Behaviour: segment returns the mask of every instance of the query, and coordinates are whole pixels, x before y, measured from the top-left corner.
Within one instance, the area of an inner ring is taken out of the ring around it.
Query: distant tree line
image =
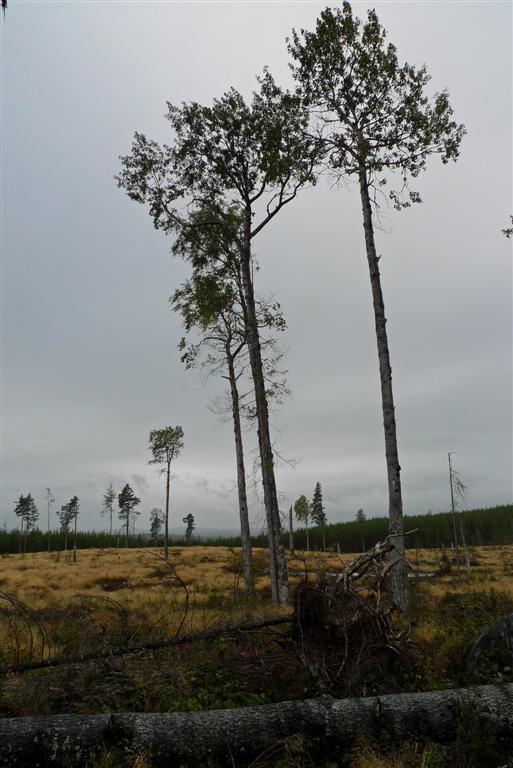
[[[362,518],[362,509],[356,513],[359,519],[351,521],[309,527],[309,537],[310,549],[322,550],[324,532],[326,549],[340,549],[341,553],[357,552],[369,548],[388,535],[388,517]],[[499,546],[513,543],[513,503],[489,508],[479,508],[460,512],[465,531],[468,546]],[[419,529],[407,540],[408,547],[438,548],[443,545],[450,547],[453,542],[453,524],[451,511],[412,516],[405,516],[405,531]],[[108,532],[76,532],[76,544],[78,549],[119,547],[140,548],[155,546],[155,534],[158,538],[161,524],[150,534],[125,535],[115,534],[111,537]],[[241,543],[240,537],[197,537],[189,539],[185,536],[169,536],[169,547],[189,545],[240,547]],[[24,534],[24,552],[43,552],[47,547],[47,533],[35,528]],[[0,531],[0,554],[18,553],[20,546],[20,530]],[[300,528],[294,532],[295,550],[306,550],[306,528]],[[59,550],[64,549],[66,533],[62,531],[52,531],[52,548]],[[267,547],[267,533],[262,533],[251,538],[252,547]],[[285,548],[289,545],[288,535],[284,535],[282,543]],[[162,514],[160,510],[151,510],[157,517]]]
[[[310,527],[308,532],[310,549],[321,550],[324,533],[326,549],[336,548],[338,543],[341,552],[357,552],[371,547],[388,535],[388,517],[378,517],[366,519],[362,509],[356,513],[358,518],[353,521],[327,524],[323,527],[318,526]],[[466,542],[468,546],[504,545],[513,543],[513,504],[462,511],[458,513],[465,530]],[[454,541],[454,531],[452,513],[449,511],[413,516],[404,515],[405,531],[418,529],[418,532],[409,537],[406,544],[408,548],[418,546],[428,548],[437,548],[443,545],[450,546]],[[296,549],[307,549],[307,530],[303,528],[294,531],[294,544]],[[255,537],[254,542],[255,546],[263,546],[264,537]]]
[[[154,536],[150,533],[142,532],[134,534],[130,532],[127,541],[126,530],[113,532],[112,537],[106,531],[76,531],[76,547],[78,551],[86,549],[139,548],[161,546],[163,542],[160,536],[156,545]],[[48,533],[36,528],[24,534],[22,552],[33,553],[47,550]],[[4,530],[0,532],[0,554],[12,554],[20,552],[20,529]],[[57,557],[68,554],[72,557],[72,550],[65,547],[66,539],[69,534],[60,530],[51,530],[52,554]],[[188,543],[187,538],[187,526],[184,526],[184,534],[169,537],[169,547],[183,546]],[[203,539],[199,540],[192,536],[189,543],[202,545],[221,545],[216,541],[212,544],[210,540]],[[230,546],[234,546],[234,539],[230,539]]]

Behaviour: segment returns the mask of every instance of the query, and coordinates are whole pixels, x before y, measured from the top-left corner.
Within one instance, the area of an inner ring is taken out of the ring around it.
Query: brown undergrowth
[[[327,693],[338,696],[450,687],[510,678],[507,669],[491,670],[487,679],[470,679],[465,670],[465,657],[471,643],[486,625],[513,609],[513,546],[474,549],[471,576],[453,566],[449,575],[413,580],[413,608],[407,617],[392,613],[386,582],[375,569],[368,572],[356,591],[339,577],[356,556],[327,553],[299,553],[288,559],[294,585],[301,585],[296,594],[297,625],[263,629],[250,633],[236,632],[212,641],[157,651],[145,652],[5,677],[0,682],[0,715],[9,716],[71,712],[88,713],[121,710],[150,711],[181,711],[235,707]],[[0,663],[108,649],[259,617],[264,618],[291,610],[270,605],[266,551],[256,550],[257,591],[253,599],[243,597],[239,551],[223,547],[172,548],[168,565],[152,550],[80,552],[75,564],[63,553],[0,557]],[[436,768],[477,766],[446,747],[428,744],[408,744],[384,752],[371,745],[362,746],[354,756],[324,763],[321,768]],[[440,551],[408,551],[409,562],[425,573],[434,573],[440,560]],[[276,766],[319,766],[305,749],[287,764],[282,748],[275,748]]]

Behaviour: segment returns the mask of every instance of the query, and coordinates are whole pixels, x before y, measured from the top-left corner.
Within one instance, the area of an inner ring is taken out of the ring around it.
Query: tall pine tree
[[[326,9],[321,12],[314,32],[294,32],[288,48],[293,58],[293,74],[312,118],[312,134],[322,137],[326,159],[335,178],[354,177],[359,182],[366,253],[371,284],[380,374],[389,502],[389,533],[394,549],[390,556],[395,565],[391,572],[394,600],[397,607],[406,611],[409,603],[407,569],[404,554],[403,508],[390,357],[378,255],[375,242],[373,211],[378,193],[396,174],[399,178],[399,186],[388,193],[397,210],[421,201],[420,195],[408,186],[425,168],[430,155],[438,155],[444,163],[457,159],[464,128],[453,121],[448,95],[446,90],[430,98],[426,90],[430,78],[424,66],[416,68],[407,63],[400,65],[395,46],[386,40],[386,34],[374,10],[369,10],[366,22],[354,17],[350,2],[344,2],[342,8]]]
[[[325,537],[325,526],[327,521],[322,499],[322,491],[320,482],[317,482],[315,488],[311,508],[311,518],[315,525],[319,527],[322,537],[322,549],[324,552],[326,548]]]
[[[141,513],[135,509],[140,502],[140,498],[137,497],[128,483],[126,485],[118,496],[118,501],[119,509],[118,516],[125,526],[126,546],[128,549],[129,535],[129,530],[131,517]]]
[[[101,515],[107,517],[109,521],[109,537],[112,541],[113,515],[113,510],[114,502],[116,498],[116,492],[114,491],[112,483],[111,483],[103,497],[103,506],[101,510]]]

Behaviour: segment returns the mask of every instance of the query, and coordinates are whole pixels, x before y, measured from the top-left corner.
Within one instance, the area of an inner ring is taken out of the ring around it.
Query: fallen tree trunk
[[[103,659],[128,655],[143,652],[163,650],[167,648],[199,641],[211,640],[222,636],[244,632],[249,632],[260,629],[290,623],[295,619],[295,614],[288,614],[284,616],[273,617],[266,619],[258,619],[234,625],[219,627],[166,639],[145,642],[112,648],[100,651],[95,651],[79,654],[49,658],[38,661],[29,661],[0,667],[0,675],[45,669]]]
[[[73,765],[77,768],[90,765],[91,757],[106,748],[123,761],[144,754],[155,768],[186,762],[190,768],[211,756],[232,765],[234,761],[247,760],[251,755],[295,734],[301,734],[309,746],[320,751],[347,748],[357,740],[369,738],[384,743],[413,738],[427,738],[442,742],[450,741],[471,728],[475,734],[480,729],[503,745],[513,745],[513,684],[476,686],[466,689],[396,694],[376,697],[335,700],[328,696],[302,701],[291,701],[238,709],[180,713],[125,713],[84,716],[72,714],[4,719],[0,719],[0,765],[11,768]]]

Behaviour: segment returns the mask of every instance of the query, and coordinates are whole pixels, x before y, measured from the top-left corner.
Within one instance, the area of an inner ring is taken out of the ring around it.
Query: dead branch
[[[210,640],[225,635],[236,634],[242,632],[250,632],[255,629],[289,623],[294,620],[294,614],[264,619],[258,619],[234,625],[214,628],[200,632],[183,635],[176,637],[123,646],[100,652],[94,652],[44,659],[38,662],[27,662],[0,667],[0,674],[6,674],[16,672],[23,672],[31,670],[51,668],[70,664],[74,664],[142,652],[162,650],[169,647],[200,641]]]

